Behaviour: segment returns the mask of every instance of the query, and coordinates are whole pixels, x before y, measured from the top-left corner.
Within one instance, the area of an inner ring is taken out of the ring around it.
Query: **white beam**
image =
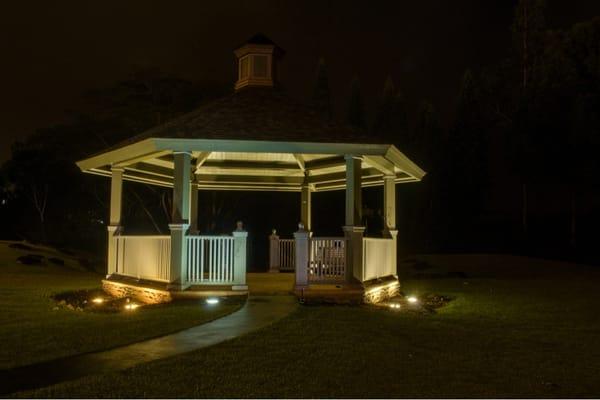
[[[157,151],[146,154],[128,159],[114,164],[115,167],[123,167],[138,163],[138,162],[145,161],[150,159],[157,158],[161,157],[170,153],[171,152],[166,150],[164,151]]]
[[[123,168],[116,167],[112,169],[111,183],[110,204],[110,209],[109,226],[119,226],[121,222],[122,212],[122,196],[123,176],[124,172]]]
[[[301,171],[304,172],[305,170],[305,161],[302,155],[300,154],[296,154],[296,153],[292,155],[295,159]]]
[[[362,221],[362,206],[361,183],[361,158],[354,155],[346,155],[346,194],[345,217],[345,226],[360,226]]]
[[[394,175],[390,176],[385,176],[384,179],[384,232],[388,234],[392,231],[396,230],[396,201],[395,180],[395,176]]]
[[[301,221],[304,225],[304,229],[308,231],[312,231],[311,201],[312,203],[311,194],[311,188],[307,180],[301,185]]]
[[[202,152],[194,152],[193,155],[196,159],[196,166],[195,173],[198,173],[199,169],[204,163],[207,160],[211,153],[210,151],[206,151]]]

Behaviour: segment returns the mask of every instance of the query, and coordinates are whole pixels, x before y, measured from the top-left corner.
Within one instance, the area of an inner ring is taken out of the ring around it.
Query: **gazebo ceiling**
[[[345,189],[346,167],[345,154],[362,158],[362,186],[382,185],[384,175],[394,175],[397,183],[418,181],[426,174],[394,146],[383,144],[367,144],[232,140],[149,138],[123,146],[78,162],[78,166],[85,172],[99,175],[110,176],[113,168],[124,168],[124,179],[168,187],[172,186],[174,171],[173,153],[188,152],[192,155],[190,168],[194,171],[198,189],[299,191],[305,179],[314,191]]]

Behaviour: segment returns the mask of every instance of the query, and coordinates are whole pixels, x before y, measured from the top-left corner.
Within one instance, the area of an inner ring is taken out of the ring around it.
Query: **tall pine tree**
[[[407,139],[408,127],[406,107],[404,99],[400,91],[396,89],[391,77],[388,76],[385,82],[382,97],[377,112],[375,122],[373,128],[374,134],[384,139],[388,142],[394,144],[401,144]]]
[[[313,95],[313,102],[319,113],[326,119],[331,119],[332,115],[331,98],[327,69],[327,66],[324,59],[320,57],[317,69],[316,80]]]
[[[350,125],[360,129],[366,129],[366,121],[363,101],[360,89],[360,85],[359,81],[356,76],[351,83],[351,91],[349,100],[348,105],[347,117],[347,121]]]

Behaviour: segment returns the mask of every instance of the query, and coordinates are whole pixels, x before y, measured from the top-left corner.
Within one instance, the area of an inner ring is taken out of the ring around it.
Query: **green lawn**
[[[11,249],[5,241],[0,244],[0,368],[8,368],[71,355],[114,347],[180,330],[213,319],[237,309],[240,305],[223,305],[207,308],[196,302],[187,302],[139,309],[133,312],[113,314],[102,314],[69,310],[65,308],[54,310],[56,303],[50,298],[53,294],[65,291],[99,287],[102,276],[80,268],[76,259],[49,249],[37,249],[33,251]],[[15,263],[16,257],[26,254],[40,254],[46,257],[59,257],[65,261],[66,266],[42,265],[23,265]]]
[[[403,279],[403,290],[408,293],[434,292],[455,297],[451,303],[434,315],[423,315],[363,307],[301,307],[297,312],[267,328],[210,348],[139,366],[125,371],[87,378],[24,394],[36,397],[349,397],[600,397],[600,320],[597,315],[600,304],[600,271],[585,267],[507,256],[439,256],[427,258],[432,267],[424,271],[434,274],[427,279]],[[464,271],[471,279],[444,279],[441,274],[450,271]],[[413,271],[406,265],[404,277],[410,277]]]

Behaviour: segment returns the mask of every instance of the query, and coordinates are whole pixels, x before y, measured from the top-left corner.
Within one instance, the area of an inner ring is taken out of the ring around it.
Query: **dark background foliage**
[[[600,261],[595,251],[600,202],[598,154],[600,150],[600,16],[561,28],[546,25],[546,9],[543,0],[520,0],[515,8],[512,27],[506,26],[506,48],[498,49],[498,61],[491,63],[480,62],[464,72],[448,118],[429,101],[409,96],[392,77],[380,76],[383,86],[378,97],[369,99],[363,94],[360,76],[343,71],[349,78],[344,96],[331,90],[329,78],[338,73],[324,59],[316,60],[312,96],[306,96],[328,118],[339,118],[367,129],[393,143],[428,172],[422,183],[397,186],[399,241],[403,253],[453,251],[457,252],[502,251],[595,262]],[[3,164],[0,176],[1,237],[46,242],[59,246],[84,249],[104,254],[109,180],[80,173],[74,162],[153,126],[184,113],[231,90],[231,83],[196,83],[153,68],[139,68],[125,80],[86,93],[78,106],[63,123],[47,126],[13,144],[10,159]],[[286,236],[294,231],[299,215],[299,194],[200,191],[199,202],[199,227],[204,233],[226,233],[232,231],[236,220],[243,220],[250,233],[253,267],[265,267],[266,237],[274,227]],[[129,233],[168,233],[170,190],[131,183],[124,184],[124,225]],[[343,219],[343,191],[313,194],[313,226],[318,235],[339,235]],[[369,235],[381,231],[382,188],[364,188],[364,216]]]

